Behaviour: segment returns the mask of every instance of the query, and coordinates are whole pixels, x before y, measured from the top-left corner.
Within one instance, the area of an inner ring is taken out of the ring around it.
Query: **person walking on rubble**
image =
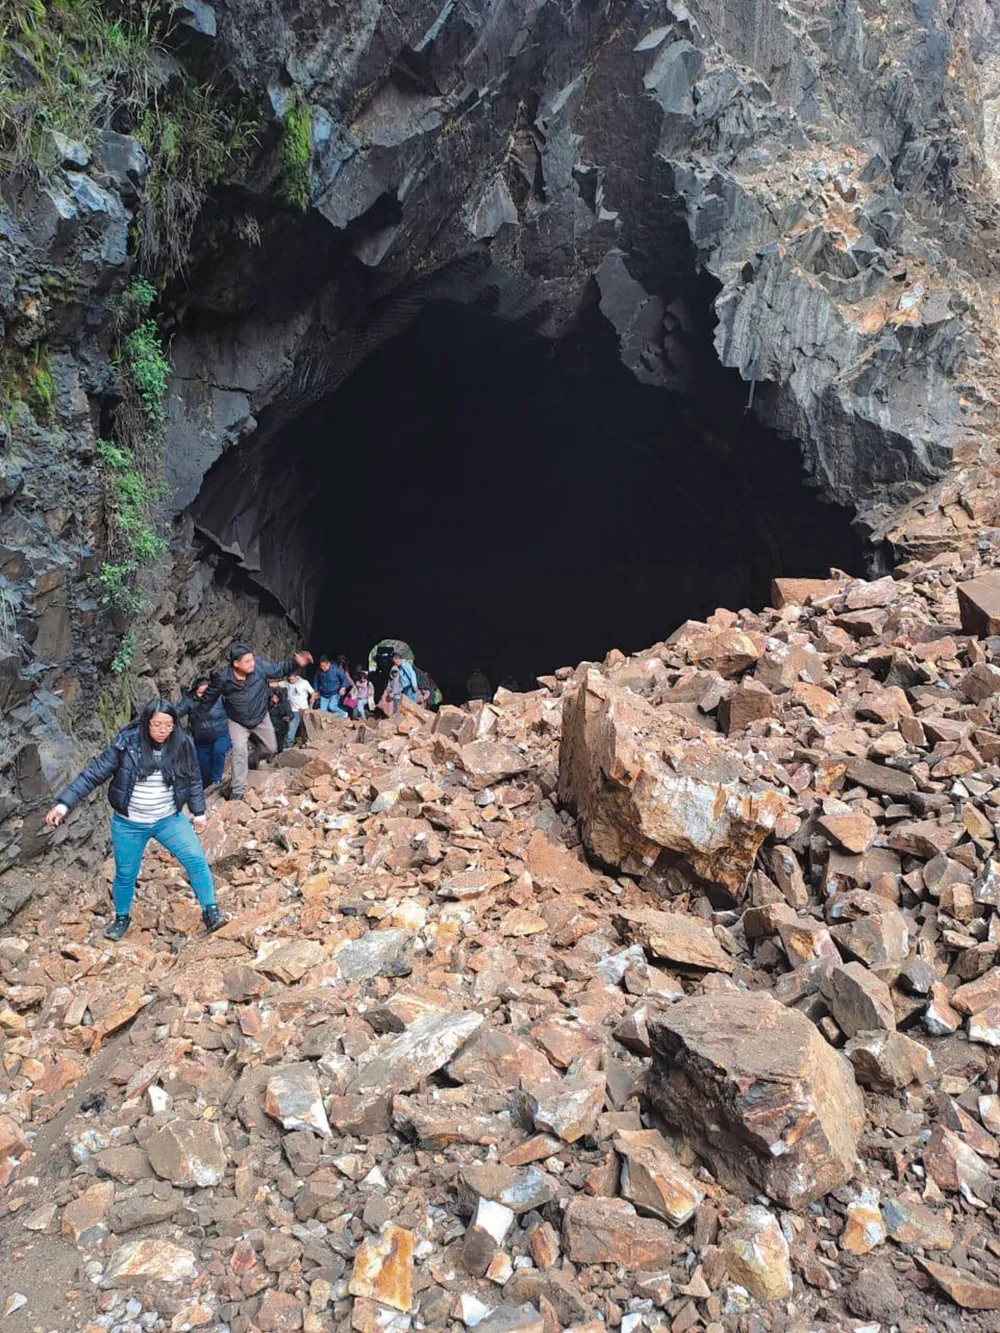
[[[220,783],[223,775],[226,756],[231,748],[227,717],[222,699],[218,698],[210,707],[205,708],[202,701],[210,683],[208,677],[199,677],[193,684],[189,693],[176,707],[180,718],[188,717],[190,733],[194,742],[205,790]]]
[[[390,669],[389,676],[385,689],[379,701],[379,706],[385,716],[392,717],[399,712],[404,691],[402,675],[398,665],[394,664]]]
[[[375,705],[373,684],[370,680],[368,671],[360,666],[357,666],[356,671],[353,696],[354,700],[353,715],[356,721],[364,721],[367,713],[373,711]]]
[[[296,672],[290,672],[287,679],[287,695],[292,714],[287,730],[286,747],[291,748],[295,741],[304,712],[309,710],[315,696],[310,683]]]
[[[244,800],[248,784],[249,744],[252,735],[263,745],[266,758],[277,753],[278,743],[268,709],[270,697],[269,680],[283,677],[312,662],[311,653],[300,651],[278,663],[257,657],[249,646],[236,641],[230,647],[228,664],[215,672],[208,689],[202,697],[203,706],[210,706],[221,696],[228,719],[229,734],[232,742],[232,800]]]
[[[350,686],[350,678],[340,660],[334,665],[328,656],[322,655],[319,660],[319,669],[316,675],[315,685],[320,711],[329,711],[337,716],[346,717],[347,713],[340,702]]]
[[[120,941],[129,928],[135,887],[145,847],[151,838],[173,854],[183,867],[202,910],[202,920],[210,932],[226,923],[217,905],[213,877],[196,832],[205,826],[205,802],[203,784],[194,742],[179,726],[178,712],[172,703],[156,698],[145,705],[137,722],[126,727],[60,794],[56,805],[45,815],[45,824],[55,829],[70,811],[100,786],[110,780],[108,798],[112,808],[111,833],[115,870],[112,892],[115,915],[103,934],[107,940]],[[183,812],[186,804],[194,819],[194,828]]]
[[[398,669],[402,694],[413,701],[417,700],[419,692],[419,684],[414,663],[398,652],[393,657],[394,666]]]

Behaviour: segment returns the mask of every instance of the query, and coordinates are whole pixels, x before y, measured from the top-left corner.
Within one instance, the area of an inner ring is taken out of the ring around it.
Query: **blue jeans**
[[[115,813],[111,822],[111,834],[115,865],[113,896],[116,915],[130,915],[136,882],[146,844],[152,838],[172,854],[183,866],[199,904],[203,907],[216,904],[213,878],[200,842],[189,820],[182,813],[178,812],[149,825],[136,823]]]
[[[196,743],[196,749],[203,783],[206,787],[219,783],[223,775],[226,756],[232,747],[228,732],[210,742]]]
[[[346,717],[347,713],[340,705],[340,696],[321,696],[319,698],[319,707],[320,711],[327,711],[342,717]]]
[[[287,733],[285,741],[285,748],[292,747],[304,714],[300,711],[294,711],[291,719],[289,720]]]

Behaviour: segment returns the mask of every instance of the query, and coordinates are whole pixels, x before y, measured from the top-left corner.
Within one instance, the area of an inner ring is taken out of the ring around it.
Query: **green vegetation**
[[[158,295],[156,287],[145,279],[139,278],[132,282],[126,292],[125,297],[126,306],[140,316],[148,314]]]
[[[157,41],[153,3],[125,3],[117,7],[99,0],[63,0],[47,5],[41,0],[0,0],[0,155],[8,167],[55,164],[59,152],[50,132],[54,131],[87,145],[96,129],[106,124],[115,110],[137,114],[146,101],[152,74],[152,57]]]
[[[7,351],[0,369],[0,399],[4,404],[5,419],[13,420],[18,402],[26,402],[39,424],[50,424],[52,417],[52,410],[55,394],[55,385],[48,361],[48,349],[42,344],[37,344],[25,353],[13,348]]]
[[[111,665],[112,672],[117,676],[121,676],[128,672],[133,663],[136,649],[136,632],[134,627],[128,630],[123,637]]]
[[[108,128],[135,135],[146,149],[150,163],[140,222],[133,234],[143,273],[164,277],[183,270],[193,226],[208,188],[245,163],[258,121],[239,99],[210,83],[196,83],[169,54],[169,39],[174,19],[172,5],[149,0],[0,0],[0,170],[33,170],[56,165],[63,153],[56,134],[89,148],[100,130]]]
[[[98,574],[102,601],[133,623],[148,604],[141,586],[141,575],[166,551],[166,541],[156,532],[155,507],[161,485],[162,426],[165,419],[164,398],[170,366],[154,319],[146,318],[156,298],[156,288],[142,279],[135,281],[116,305],[115,318],[120,327],[134,324],[121,338],[118,359],[122,396],[114,421],[115,441],[99,440],[97,446],[103,477],[108,557]],[[128,671],[136,652],[137,626],[130,622],[112,662],[112,669],[119,677]]]
[[[312,115],[310,107],[295,103],[286,113],[279,153],[281,171],[279,189],[282,198],[291,206],[304,211],[309,203],[311,186],[310,179],[310,166],[312,155]]]
[[[213,85],[197,85],[177,80],[164,92],[156,91],[133,131],[149,155],[150,169],[143,196],[138,247],[143,273],[170,274],[184,271],[191,233],[209,185],[236,171],[247,160],[259,120],[237,99],[226,98]]]
[[[165,419],[163,401],[171,365],[163,353],[157,326],[154,320],[145,320],[125,337],[123,348],[123,361],[138,393],[148,420],[159,426]]]
[[[130,455],[117,445],[101,440],[97,446],[104,465],[105,503],[109,527],[112,531],[111,554],[124,556],[124,563],[138,567],[150,563],[165,550],[165,542],[156,532],[150,521],[151,497],[148,483],[136,468]]]

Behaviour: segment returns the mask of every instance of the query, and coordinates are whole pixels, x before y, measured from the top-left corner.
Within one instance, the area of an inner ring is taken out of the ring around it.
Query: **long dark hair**
[[[198,697],[197,691],[201,685],[207,685],[211,684],[209,676],[198,676],[191,684],[188,692],[191,697],[197,699]]]
[[[158,769],[169,786],[179,765],[185,738],[180,729],[178,712],[174,704],[164,699],[152,699],[146,703],[139,717],[138,723],[141,754],[142,777],[147,777]],[[156,713],[167,714],[174,722],[173,730],[161,748],[161,759],[158,766],[153,753],[154,747],[150,734],[150,721]]]

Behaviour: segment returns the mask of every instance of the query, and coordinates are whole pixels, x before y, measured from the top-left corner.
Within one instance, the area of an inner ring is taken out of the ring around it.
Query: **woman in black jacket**
[[[194,742],[202,778],[205,788],[217,785],[222,780],[226,756],[232,747],[228,726],[228,719],[223,700],[220,696],[210,705],[204,705],[203,698],[210,684],[209,677],[200,677],[192,684],[190,692],[179,704],[177,710],[180,717],[189,719],[188,725]]]
[[[166,700],[153,700],[145,705],[138,722],[123,729],[103,752],[93,759],[59,796],[58,802],[45,817],[46,824],[55,828],[78,803],[110,779],[109,800],[112,807],[111,834],[115,865],[113,892],[115,919],[105,930],[105,938],[118,942],[128,929],[135,886],[146,845],[151,837],[173,854],[183,866],[202,909],[202,918],[208,930],[215,931],[226,921],[217,908],[212,875],[196,833],[182,811],[187,804],[198,830],[205,826],[205,804],[202,780],[193,742],[180,728],[177,710]]]

